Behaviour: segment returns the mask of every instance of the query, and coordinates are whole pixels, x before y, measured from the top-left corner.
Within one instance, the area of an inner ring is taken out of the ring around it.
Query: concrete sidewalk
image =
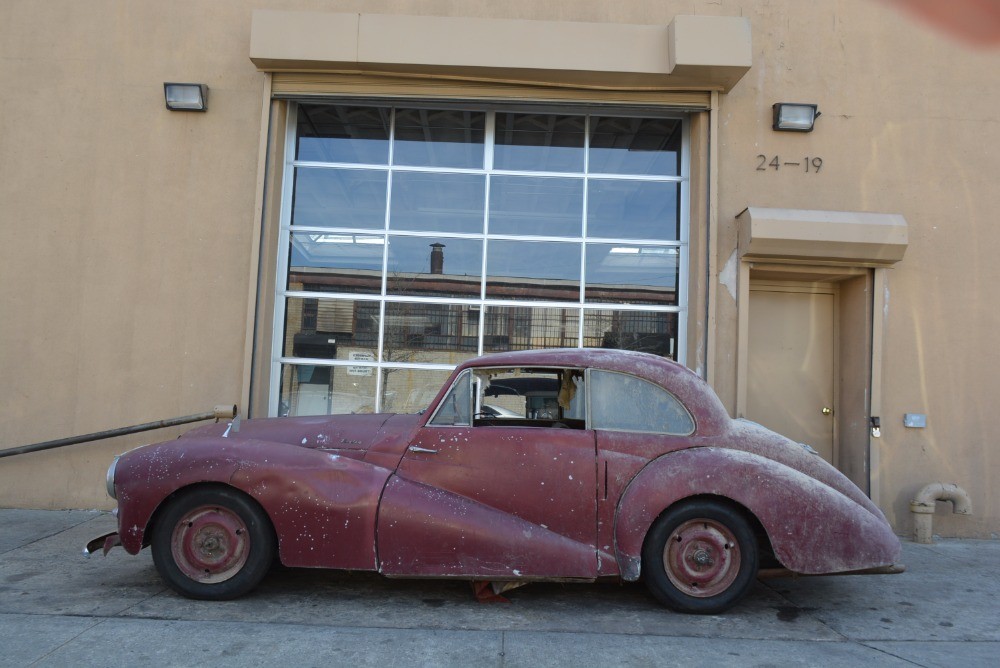
[[[674,614],[655,603],[640,585],[530,585],[509,593],[510,604],[474,602],[467,582],[387,580],[372,574],[278,569],[255,592],[241,600],[222,603],[187,601],[164,588],[146,551],[134,558],[118,548],[106,557],[82,558],[84,542],[115,527],[109,514],[80,511],[0,510],[0,666],[266,665],[327,666],[550,666],[703,665],[713,661],[727,666],[988,666],[1000,662],[1000,541],[941,541],[933,547],[904,543],[907,572],[901,575],[780,579],[758,584],[743,603],[726,615],[702,617]]]

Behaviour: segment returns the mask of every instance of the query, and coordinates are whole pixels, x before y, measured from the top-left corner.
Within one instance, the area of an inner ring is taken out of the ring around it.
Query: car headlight
[[[112,499],[116,499],[115,486],[114,488],[116,467],[120,458],[120,455],[114,458],[106,474],[106,489],[108,494]]]

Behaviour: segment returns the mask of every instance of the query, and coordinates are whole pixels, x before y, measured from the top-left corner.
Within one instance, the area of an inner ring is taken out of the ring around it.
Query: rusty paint
[[[206,483],[231,486],[254,498],[267,515],[277,536],[279,560],[288,566],[372,570],[391,576],[457,577],[498,582],[542,580],[588,580],[610,576],[632,581],[640,576],[643,541],[652,523],[669,507],[692,497],[711,495],[742,507],[762,526],[781,565],[795,573],[827,573],[884,568],[898,560],[900,546],[880,511],[844,476],[804,448],[751,422],[730,419],[715,394],[699,377],[678,364],[650,355],[618,351],[568,349],[506,353],[474,359],[459,366],[423,415],[346,415],[248,420],[224,437],[225,423],[197,428],[176,440],[140,448],[120,457],[115,476],[121,545],[133,555],[145,545],[158,510],[179,490]],[[485,367],[603,369],[632,374],[664,387],[682,402],[696,423],[693,435],[686,436],[565,428],[535,420],[528,426],[435,426],[427,423],[463,369]]]

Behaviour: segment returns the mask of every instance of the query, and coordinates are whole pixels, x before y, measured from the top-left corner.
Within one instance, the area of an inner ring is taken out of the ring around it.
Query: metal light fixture
[[[204,84],[192,83],[164,83],[164,93],[167,110],[178,111],[199,111],[203,112],[207,110],[208,85]]]
[[[773,122],[772,129],[776,131],[811,132],[814,126],[815,120],[820,114],[817,104],[787,103],[774,103],[773,108]]]

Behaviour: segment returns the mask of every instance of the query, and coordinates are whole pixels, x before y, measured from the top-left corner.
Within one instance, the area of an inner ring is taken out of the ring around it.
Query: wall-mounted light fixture
[[[178,111],[199,111],[203,112],[207,110],[208,85],[204,84],[190,83],[164,83],[164,93],[167,110]]]
[[[812,132],[816,118],[821,115],[816,104],[787,103],[774,103],[773,108],[773,121],[772,130],[779,131]]]

